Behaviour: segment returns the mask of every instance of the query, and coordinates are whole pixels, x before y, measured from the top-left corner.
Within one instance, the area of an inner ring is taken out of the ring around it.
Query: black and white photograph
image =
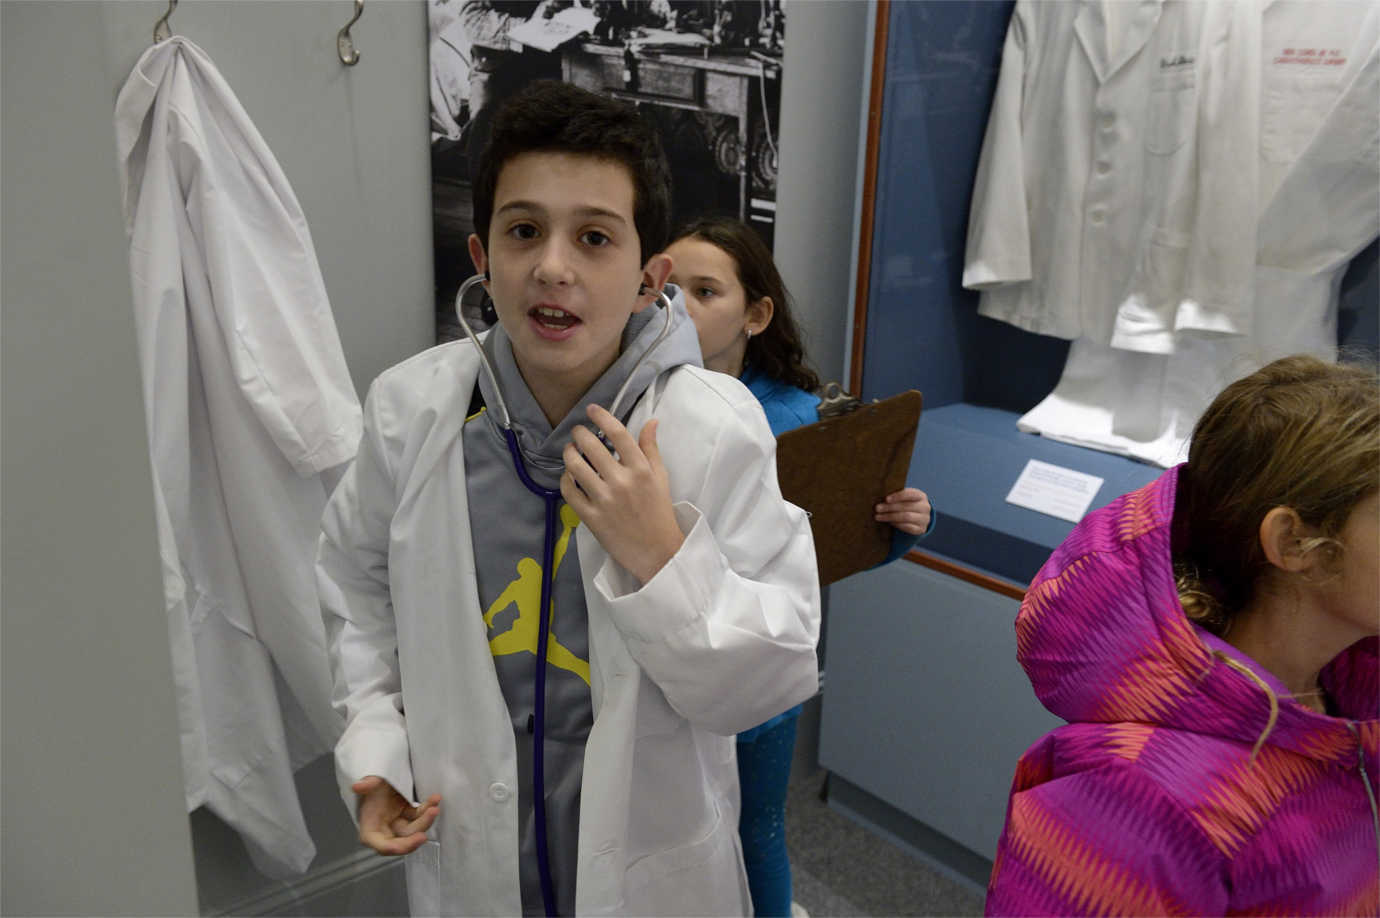
[[[461,283],[475,273],[465,243],[473,228],[471,186],[494,112],[504,99],[534,79],[556,79],[632,103],[657,126],[673,172],[673,225],[706,216],[733,216],[748,221],[771,246],[776,205],[780,98],[786,15],[784,0],[428,0],[430,47],[431,150],[438,343],[460,337],[454,300]],[[475,303],[465,303],[466,316],[476,328],[490,324],[478,290]]]

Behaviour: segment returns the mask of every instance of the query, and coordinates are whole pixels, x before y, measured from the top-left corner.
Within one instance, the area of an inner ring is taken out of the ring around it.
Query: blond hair
[[[1357,503],[1380,487],[1380,384],[1374,370],[1357,365],[1330,364],[1308,356],[1285,357],[1234,383],[1219,394],[1195,426],[1187,464],[1180,470],[1174,511],[1173,552],[1180,599],[1187,616],[1220,636],[1229,628],[1232,617],[1250,602],[1271,569],[1260,542],[1259,527],[1266,514],[1275,507],[1289,507],[1321,534],[1303,541],[1304,552],[1320,551],[1326,567],[1334,568],[1343,548],[1336,538]]]

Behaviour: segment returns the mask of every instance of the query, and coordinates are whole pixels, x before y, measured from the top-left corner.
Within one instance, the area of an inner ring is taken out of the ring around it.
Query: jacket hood
[[[658,303],[631,316],[623,333],[620,354],[570,411],[553,429],[523,379],[515,361],[511,341],[500,324],[493,327],[483,339],[483,346],[498,380],[530,472],[552,488],[564,467],[562,452],[578,423],[594,431],[586,412],[587,406],[595,402],[613,410],[625,424],[634,404],[651,383],[666,370],[685,364],[702,366],[697,332],[687,311],[681,289],[669,284],[664,288],[670,301],[670,329],[663,341],[656,343],[666,323],[665,307]],[[487,373],[480,372],[478,382],[486,405],[496,406],[497,398]],[[632,376],[626,391],[618,406],[612,404],[620,388]],[[497,430],[497,415],[491,410],[488,418]]]
[[[1365,638],[1345,650],[1322,671],[1321,681],[1339,707],[1340,717],[1322,716],[1287,697],[1284,686],[1256,662],[1189,620],[1179,601],[1171,559],[1170,534],[1178,472],[1175,467],[1151,483],[1087,515],[1041,569],[1028,590],[1016,621],[1018,656],[1038,697],[1052,713],[1070,722],[1152,724],[1254,744],[1267,732],[1272,702],[1261,684],[1222,660],[1227,655],[1251,670],[1278,697],[1278,718],[1264,742],[1317,760],[1355,766],[1358,740],[1371,750],[1380,744],[1376,637]]]

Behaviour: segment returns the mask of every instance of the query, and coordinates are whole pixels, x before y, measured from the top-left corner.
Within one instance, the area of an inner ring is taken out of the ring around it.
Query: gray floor
[[[797,768],[789,789],[787,805],[787,842],[792,864],[794,900],[816,918],[827,916],[953,916],[982,914],[983,899],[977,892],[935,871],[912,854],[833,810],[819,796],[825,772]]]

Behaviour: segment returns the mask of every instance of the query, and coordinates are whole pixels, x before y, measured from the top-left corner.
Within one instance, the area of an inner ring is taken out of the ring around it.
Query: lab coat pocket
[[[1340,90],[1338,77],[1332,73],[1281,73],[1277,67],[1267,71],[1261,127],[1261,156],[1268,162],[1285,165],[1295,162],[1301,156],[1335,102]]]
[[[1184,296],[1186,268],[1190,239],[1184,234],[1161,227],[1152,232],[1148,245],[1143,252],[1141,267],[1152,306],[1158,310],[1172,310]]]
[[[202,591],[200,582],[184,571],[185,596],[191,626],[195,633],[218,627],[222,624],[227,625],[244,636],[258,642],[258,636],[246,602],[226,602],[216,595]]]
[[[194,629],[204,626],[211,614],[219,609],[221,604],[206,594],[199,591],[195,586],[195,581],[184,573],[182,579],[185,586],[185,604],[190,625]]]
[[[1133,290],[1117,308],[1110,345],[1118,349],[1144,353],[1169,354],[1174,348],[1174,325],[1177,307],[1183,296],[1188,249],[1187,240],[1180,235],[1159,227],[1154,231],[1139,257],[1133,282]]]
[[[1193,133],[1197,111],[1196,73],[1189,69],[1160,75],[1152,81],[1146,122],[1145,145],[1149,152],[1159,155],[1167,155],[1177,152]]]
[[[737,827],[728,825],[716,808],[713,824],[703,837],[691,843],[645,856],[630,864],[625,875],[626,915],[741,915],[750,909],[750,901],[743,884],[741,862],[736,840]]]
[[[418,849],[405,857],[404,863],[410,915],[415,916],[440,916],[440,843],[428,840]]]

